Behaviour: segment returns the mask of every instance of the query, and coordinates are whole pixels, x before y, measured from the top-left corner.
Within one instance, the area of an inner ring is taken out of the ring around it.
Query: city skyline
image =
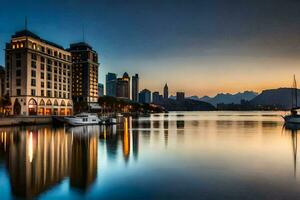
[[[298,34],[300,27],[297,23],[300,19],[297,10],[300,2],[290,1],[279,1],[275,4],[270,1],[258,1],[229,3],[218,0],[208,2],[204,1],[185,3],[178,1],[175,5],[172,1],[156,2],[139,2],[131,1],[124,3],[115,3],[90,1],[90,4],[83,4],[79,1],[65,2],[50,1],[36,2],[27,1],[25,2],[17,1],[13,7],[9,1],[4,1],[0,9],[0,16],[6,23],[1,27],[0,40],[3,50],[5,44],[13,33],[24,28],[24,17],[28,16],[28,28],[42,37],[67,47],[72,43],[82,41],[82,25],[85,30],[85,40],[94,47],[101,57],[101,71],[98,82],[105,84],[105,75],[109,72],[120,74],[126,71],[130,74],[138,73],[143,79],[139,88],[147,88],[152,91],[162,91],[162,86],[166,81],[170,86],[170,94],[174,94],[178,91],[185,91],[187,96],[195,95],[202,96],[206,95],[213,96],[219,93],[234,93],[249,90],[259,92],[264,89],[283,87],[289,87],[292,75],[300,72],[298,56],[300,43]],[[0,55],[0,65],[4,65],[4,51]],[[52,13],[56,13],[56,18],[48,17]]]

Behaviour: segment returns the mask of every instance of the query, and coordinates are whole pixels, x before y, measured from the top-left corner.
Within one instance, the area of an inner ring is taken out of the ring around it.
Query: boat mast
[[[295,100],[295,106],[297,109],[297,84],[296,79],[294,74],[293,90],[294,90]]]

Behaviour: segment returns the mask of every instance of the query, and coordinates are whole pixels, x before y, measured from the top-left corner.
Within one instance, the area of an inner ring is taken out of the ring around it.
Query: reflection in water
[[[297,140],[298,130],[300,130],[300,125],[294,124],[285,124],[284,128],[286,129],[289,134],[291,134],[292,149],[293,157],[294,175],[296,179],[297,171]]]
[[[57,184],[67,177],[70,177],[70,185],[75,188],[86,189],[92,184],[96,177],[97,173],[97,136],[95,128],[84,129],[76,128],[71,129],[73,134],[66,133],[63,128],[54,130],[49,127],[43,127],[36,130],[33,128],[25,128],[28,130],[7,129],[7,132],[1,132],[1,141],[0,146],[1,150],[6,156],[7,168],[9,174],[12,192],[15,196],[31,198],[39,194]]]
[[[169,146],[168,145],[169,130],[169,121],[168,120],[164,120],[164,135],[165,147]]]
[[[297,164],[297,130],[286,129],[286,134],[281,134],[282,120],[276,115],[266,115],[258,114],[247,116],[226,112],[226,117],[213,112],[185,113],[172,113],[132,119],[128,117],[123,123],[111,126],[93,126],[69,128],[54,128],[46,126],[38,126],[22,128],[0,128],[0,182],[5,183],[6,187],[1,185],[1,191],[4,195],[4,199],[16,197],[55,199],[101,199],[141,199],[149,197],[149,199],[201,199],[206,194],[204,198],[215,199],[222,199],[225,195],[229,199],[281,199],[300,199],[300,185],[291,174],[296,174]]]
[[[124,123],[124,128],[123,132],[124,130],[123,137],[123,152],[125,160],[126,161],[128,161],[129,157],[130,149],[130,137],[128,129],[128,118],[125,118]]]
[[[71,168],[70,179],[71,187],[86,190],[94,181],[96,177],[97,173],[97,163],[98,143],[98,139],[97,132],[98,134],[97,126],[85,126],[81,127],[71,128],[73,134],[72,149]]]

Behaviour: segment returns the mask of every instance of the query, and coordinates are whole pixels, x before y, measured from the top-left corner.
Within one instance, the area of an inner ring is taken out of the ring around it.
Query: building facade
[[[164,99],[168,99],[169,95],[168,87],[167,83],[166,83],[163,90],[163,95]]]
[[[98,71],[99,65],[98,60],[98,56],[97,52],[93,50],[91,46],[83,42],[75,43],[70,45],[69,51],[71,52],[73,73],[72,74],[73,83],[72,88],[72,93],[73,101],[79,102],[80,101],[93,102],[97,102],[98,98]]]
[[[176,95],[176,100],[179,101],[183,101],[185,98],[185,93],[183,92],[177,92]]]
[[[153,92],[152,95],[152,103],[157,104],[161,103],[160,102],[160,97],[159,92],[155,91],[157,92]]]
[[[100,97],[104,96],[104,85],[100,83],[98,83],[98,97]]]
[[[116,89],[117,79],[117,75],[114,73],[108,73],[106,76],[106,94],[107,96],[116,97]]]
[[[124,73],[122,78],[118,78],[117,80],[116,89],[116,97],[121,98],[130,99],[130,78],[127,72]]]
[[[142,103],[151,103],[151,91],[147,89],[143,89],[139,94],[139,102]]]
[[[5,96],[6,92],[5,83],[6,78],[5,76],[6,72],[5,74],[5,68],[2,66],[0,66],[0,97],[1,97]]]
[[[138,74],[134,74],[136,75],[132,76],[132,100],[136,102],[138,102],[139,90],[139,78]]]
[[[12,37],[10,43],[6,44],[5,54],[6,74],[6,91],[10,98],[12,104],[10,113],[17,115],[69,115],[73,113],[72,92],[72,81],[71,54],[62,47],[58,45],[40,38],[39,36],[27,30],[23,30],[15,33]]]

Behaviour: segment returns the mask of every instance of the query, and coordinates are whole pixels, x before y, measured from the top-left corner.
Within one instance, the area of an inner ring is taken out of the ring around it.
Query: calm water
[[[277,112],[176,112],[167,114],[153,115],[149,117],[134,119],[129,118],[124,124],[110,127],[102,127],[96,126],[69,128],[54,128],[50,126],[44,126],[4,128],[0,128],[0,183],[1,199],[8,199],[19,197],[46,199],[55,199],[59,198],[72,199],[164,199],[168,198],[181,199],[300,199],[300,168],[298,171],[297,144],[297,132],[284,128],[280,115],[285,113]]]

